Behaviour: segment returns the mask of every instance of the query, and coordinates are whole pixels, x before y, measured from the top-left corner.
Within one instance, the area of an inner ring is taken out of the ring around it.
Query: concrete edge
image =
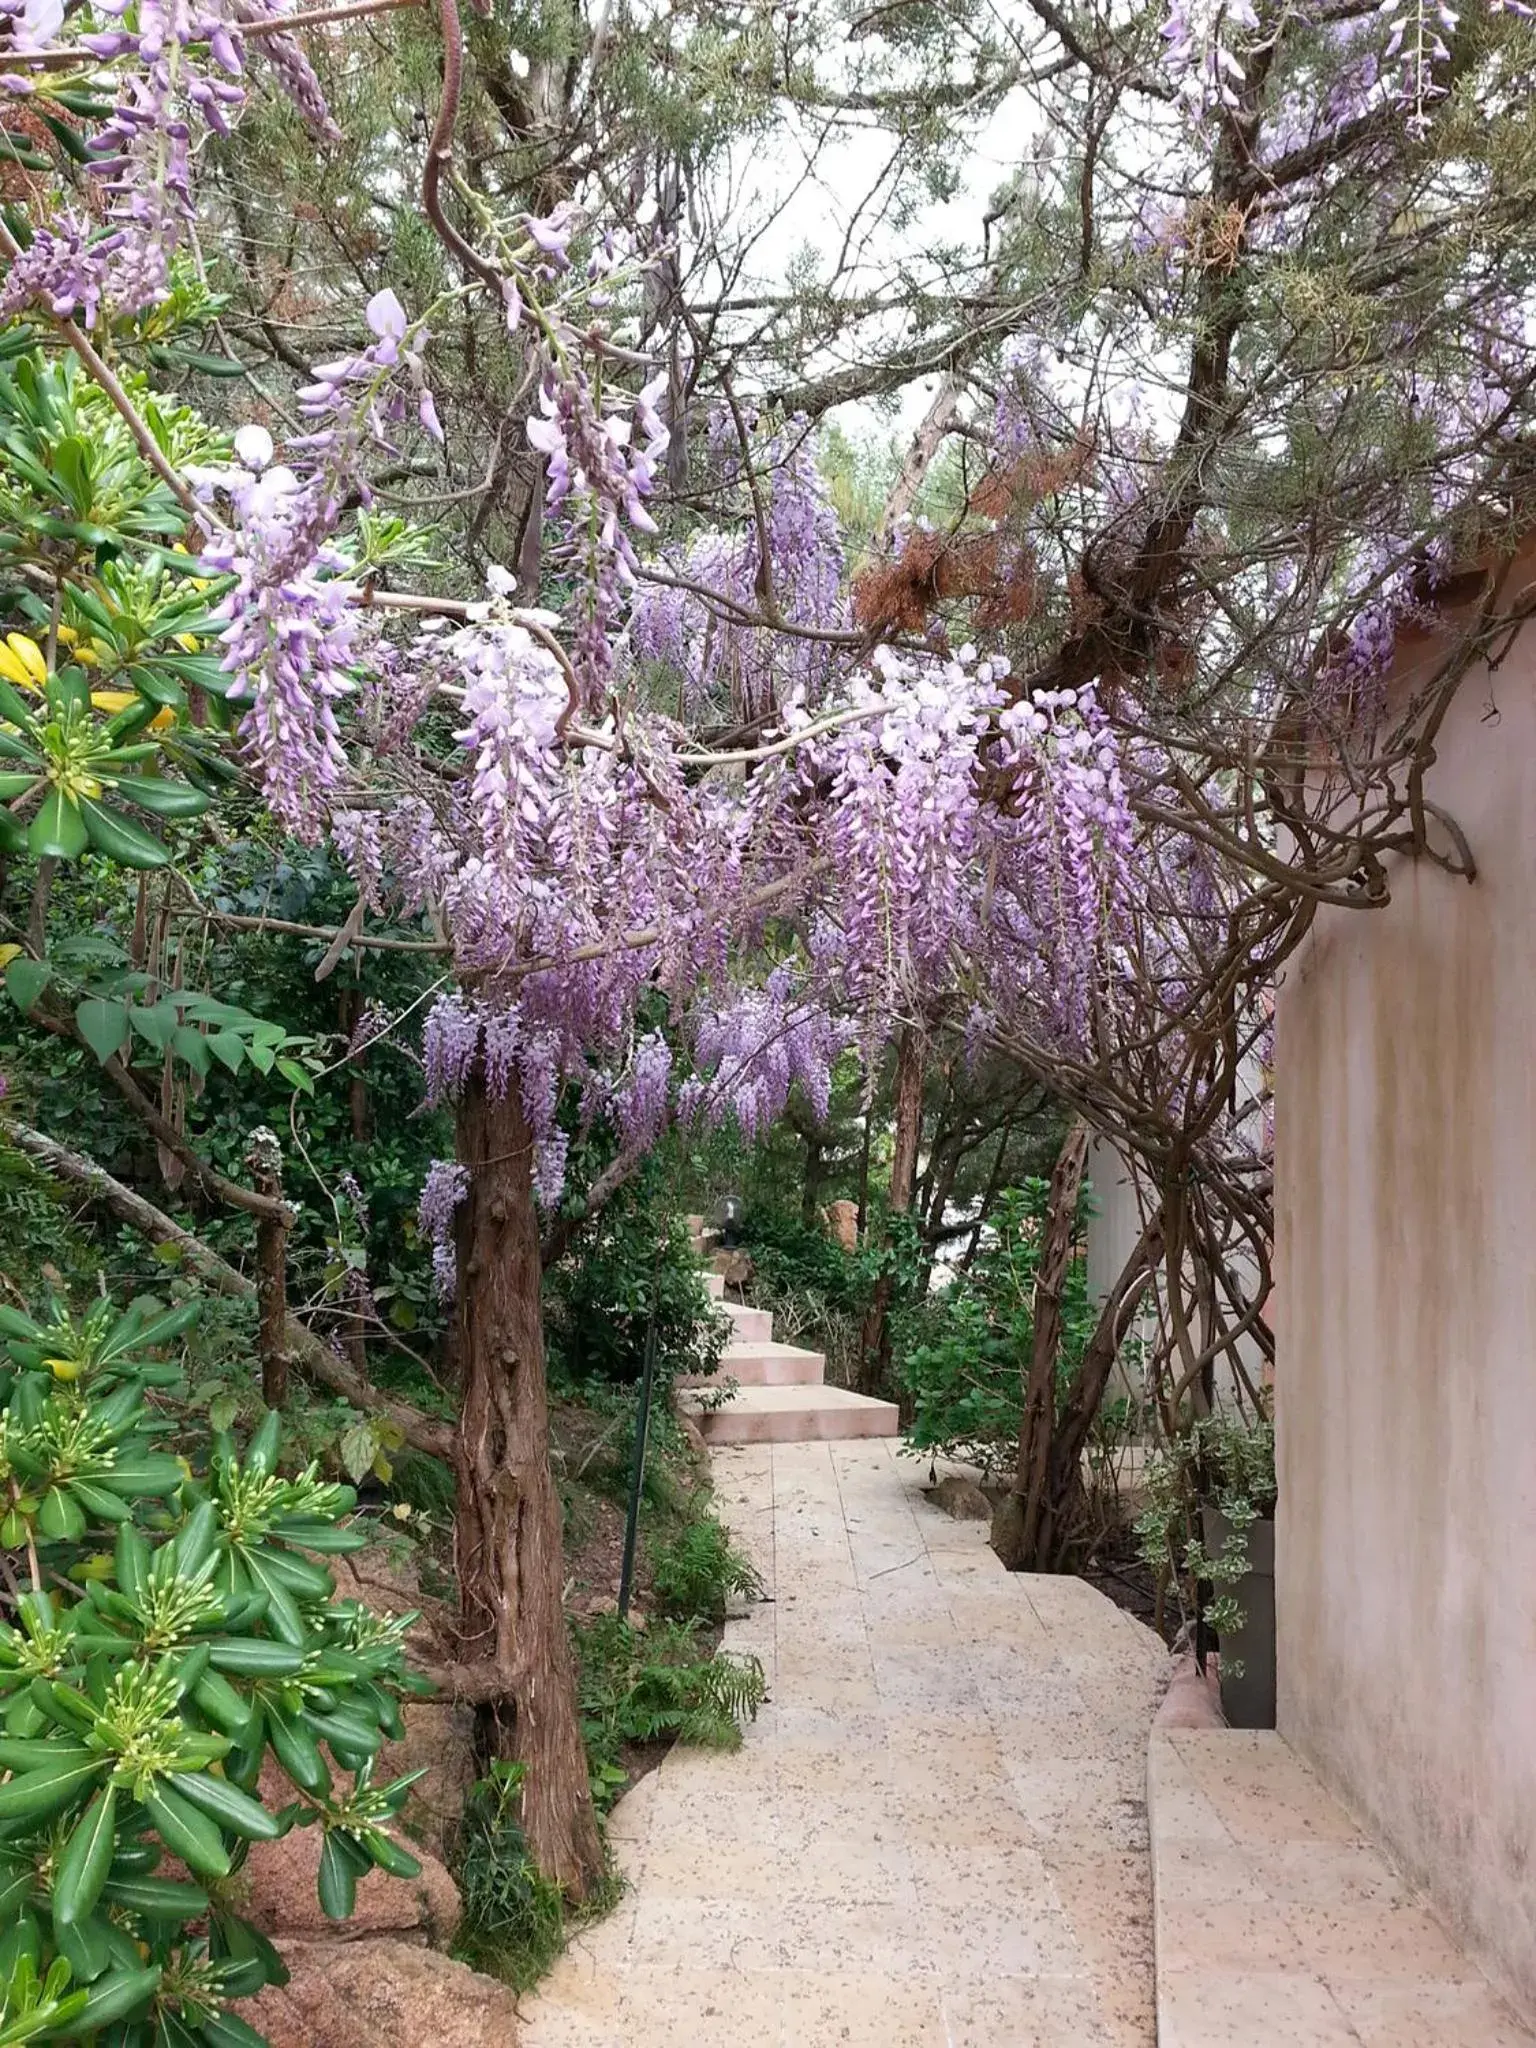
[[[1208,1654],[1205,1673],[1200,1672],[1193,1649],[1172,1657],[1168,1684],[1149,1730],[1146,1776],[1146,1802],[1152,1907],[1155,2037],[1159,2048],[1177,2048],[1177,2038],[1165,2001],[1168,1939],[1165,1922],[1169,1903],[1166,1882],[1160,1879],[1160,1845],[1166,1830],[1160,1826],[1163,1807],[1178,1797],[1172,1781],[1181,1771],[1168,1735],[1180,1730],[1219,1731],[1228,1727],[1220,1703],[1218,1658]]]

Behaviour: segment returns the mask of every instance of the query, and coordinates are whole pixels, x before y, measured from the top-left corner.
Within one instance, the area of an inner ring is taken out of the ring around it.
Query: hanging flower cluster
[[[222,666],[232,675],[231,700],[248,706],[239,732],[260,772],[266,798],[290,832],[312,841],[323,834],[330,799],[348,769],[336,708],[353,687],[349,672],[360,627],[345,557],[325,539],[331,524],[323,494],[285,465],[273,463],[273,445],[264,428],[248,427],[237,437],[236,452],[244,467],[203,480],[228,485],[236,524],[216,532],[205,545],[202,564],[212,572],[233,574],[236,581],[215,612],[226,621]]]
[[[360,466],[365,446],[393,447],[389,435],[414,416],[440,439],[441,432],[424,372],[425,326],[411,325],[396,295],[386,289],[370,300],[366,315],[374,340],[354,354],[321,365],[299,401],[314,430],[289,444],[305,473],[276,460],[273,439],[264,427],[246,426],[235,436],[236,467],[200,471],[194,478],[210,506],[220,489],[228,493],[234,523],[225,527],[211,511],[202,566],[237,578],[216,612],[225,621],[223,666],[234,678],[230,699],[250,706],[239,729],[272,807],[294,835],[313,842],[326,830],[330,798],[342,783],[348,761],[337,718],[340,701],[351,694],[360,623],[348,557],[332,540],[350,489],[367,496]],[[344,833],[355,852],[378,861],[377,835],[365,846],[354,826]]]
[[[39,300],[52,314],[95,324],[104,306],[112,317],[132,315],[161,302],[169,292],[172,262],[193,216],[192,157],[202,132],[225,137],[244,103],[245,27],[270,19],[272,10],[254,0],[142,0],[132,11],[104,0],[99,13],[121,18],[118,28],[89,28],[90,13],[67,17],[59,0],[27,0],[10,15],[10,50],[0,54],[0,91],[46,97],[46,73],[31,68],[73,48],[85,71],[117,90],[116,102],[87,142],[89,168],[107,198],[107,227],[101,233],[66,201],[32,227],[31,239],[0,288],[0,317]],[[269,65],[314,130],[331,141],[339,138],[312,68],[295,38],[278,31],[256,39]]]
[[[696,1023],[692,1045],[697,1072],[680,1090],[678,1113],[681,1121],[717,1124],[731,1116],[749,1142],[785,1112],[793,1087],[800,1086],[816,1118],[827,1116],[834,1066],[855,1037],[852,1024],[827,1010],[826,995],[791,965],[777,967],[761,985],[737,989],[721,1006],[707,1010]]]
[[[452,1301],[455,1292],[456,1264],[454,1229],[456,1211],[469,1192],[469,1176],[466,1168],[456,1162],[435,1159],[428,1167],[419,1199],[418,1222],[423,1236],[431,1245],[434,1290],[442,1302]]]
[[[727,710],[743,722],[763,721],[796,697],[818,703],[833,684],[835,653],[821,634],[835,635],[848,629],[847,577],[840,525],[815,461],[809,428],[803,420],[792,421],[754,456],[759,501],[744,487],[743,458],[726,416],[711,421],[711,446],[737,515],[729,527],[705,529],[685,549],[651,564],[632,607],[627,642],[630,655],[640,662],[663,664],[682,679],[687,711]],[[781,626],[754,622],[774,618]]]
[[[576,582],[571,658],[587,707],[603,702],[614,670],[612,636],[616,629],[624,590],[633,583],[637,565],[630,530],[654,534],[656,525],[644,507],[668,443],[668,430],[655,409],[666,381],[661,377],[642,388],[628,411],[604,408],[586,370],[549,361],[540,385],[540,410],[526,426],[529,444],[546,459],[546,506],[555,519],[559,537],[551,564],[571,574]]]

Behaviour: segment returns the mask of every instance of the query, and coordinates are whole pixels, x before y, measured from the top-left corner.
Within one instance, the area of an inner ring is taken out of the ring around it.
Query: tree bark
[[[911,1207],[921,1140],[926,1041],[920,1026],[907,1023],[898,1034],[894,1091],[894,1145],[887,1206],[888,1220],[907,1215]],[[862,1332],[859,1375],[860,1391],[873,1393],[884,1384],[889,1369],[891,1346],[889,1313],[895,1290],[894,1275],[887,1270],[877,1279]],[[895,1234],[887,1229],[888,1248]]]
[[[1042,1228],[1033,1299],[1031,1357],[1026,1379],[1015,1475],[1009,1495],[994,1516],[992,1545],[1009,1569],[1020,1569],[1032,1543],[1024,1506],[1043,1486],[1055,1421],[1055,1380],[1061,1333],[1061,1293],[1070,1259],[1088,1144],[1088,1129],[1081,1121],[1070,1128],[1053,1169]]]
[[[955,417],[965,389],[962,379],[952,373],[943,378],[915,435],[897,477],[889,493],[872,544],[872,552],[882,555],[889,550],[895,530],[914,505],[925,477]]]
[[[215,1292],[232,1299],[255,1301],[257,1286],[191,1233],[90,1159],[26,1125],[7,1119],[0,1128],[4,1136],[55,1176],[70,1183],[151,1242],[176,1245],[188,1269]],[[363,1411],[382,1415],[395,1424],[412,1448],[446,1459],[451,1455],[453,1438],[448,1426],[362,1382],[333,1351],[290,1314],[285,1323],[285,1344],[307,1374]]]
[[[1035,1460],[1033,1444],[1027,1471],[1022,1453],[1013,1486],[993,1519],[992,1546],[1010,1569],[1058,1572],[1074,1568],[1083,1545],[1084,1494],[1081,1462],[1117,1357],[1160,1258],[1163,1222],[1160,1210],[1149,1219],[1108,1294],[1059,1413],[1054,1415],[1043,1464]]]
[[[825,1180],[825,1152],[823,1139],[820,1134],[808,1131],[802,1134],[806,1150],[801,1195],[801,1225],[808,1230],[815,1227],[819,1211],[821,1190]]]
[[[584,1897],[603,1874],[604,1864],[577,1711],[574,1667],[562,1597],[564,1574],[562,1509],[551,1475],[542,1321],[542,1266],[532,1178],[533,1141],[516,1087],[495,1099],[478,1068],[462,1094],[458,1120],[459,1157],[471,1180],[457,1215],[458,1284],[455,1331],[463,1402],[455,1453],[458,1488],[456,1546],[464,1661],[488,1664],[514,1709],[512,1729],[498,1721],[498,1738],[525,1767],[522,1826],[537,1868],[575,1900]]]
[[[354,1051],[349,1067],[348,1090],[351,1133],[355,1144],[367,1144],[372,1138],[373,1121],[365,1054]],[[363,1008],[362,991],[358,986],[343,989],[339,1001],[339,1025],[350,1041],[354,1040]]]
[[[286,1265],[287,1224],[280,1213],[257,1218],[256,1244],[258,1323],[258,1350],[261,1366],[263,1399],[269,1409],[281,1409],[288,1403],[290,1356],[287,1340]],[[245,1156],[257,1191],[271,1199],[278,1211],[282,1211],[281,1152],[276,1135],[263,1125],[252,1132]]]

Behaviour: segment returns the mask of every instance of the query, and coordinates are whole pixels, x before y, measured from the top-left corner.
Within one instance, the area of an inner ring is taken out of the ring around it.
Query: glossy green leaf
[[[157,1965],[134,1971],[111,1971],[91,1985],[84,2004],[67,2025],[50,2038],[77,2041],[90,2038],[105,2028],[132,2018],[147,2008],[159,1984],[162,1972]]]
[[[82,828],[97,851],[121,865],[137,870],[153,869],[166,865],[170,859],[169,849],[133,819],[96,801],[85,799],[80,806]]]
[[[15,1777],[0,1787],[0,1820],[39,1821],[69,1805],[105,1770],[107,1759],[94,1755],[83,1761],[77,1757],[60,1765],[38,1767]]]
[[[162,1784],[144,1791],[139,1801],[167,1849],[182,1860],[190,1871],[198,1875],[220,1878],[228,1875],[231,1865],[217,1825],[197,1808],[190,1805],[173,1790]]]
[[[207,810],[209,803],[207,795],[187,782],[145,775],[121,778],[114,795],[121,801],[130,802],[158,816],[174,819],[196,816]]]
[[[344,1920],[350,1917],[355,1907],[357,1876],[352,1864],[340,1846],[340,1840],[335,1832],[328,1831],[323,1845],[318,1872],[317,1890],[322,1911],[332,1920]]]
[[[108,1876],[114,1853],[117,1797],[115,1788],[109,1783],[91,1802],[73,1830],[59,1859],[52,1887],[52,1910],[56,1928],[76,1923],[94,1910]]]
[[[212,1774],[176,1773],[166,1781],[184,1799],[217,1822],[220,1827],[249,1839],[269,1841],[279,1839],[284,1831],[279,1822],[256,1800],[222,1778]]]
[[[101,1894],[106,1902],[149,1917],[183,1921],[198,1917],[209,1910],[208,1893],[193,1884],[148,1874],[129,1876],[110,1876]]]
[[[68,800],[60,789],[55,786],[49,789],[40,808],[29,824],[27,837],[28,851],[36,858],[48,857],[70,861],[77,859],[91,843],[91,837],[81,810]]]

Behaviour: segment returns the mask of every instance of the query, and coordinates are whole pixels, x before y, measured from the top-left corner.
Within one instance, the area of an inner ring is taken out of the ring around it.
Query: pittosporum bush
[[[162,1311],[140,1302],[120,1314],[104,1299],[80,1319],[52,1305],[39,1317],[0,1308],[0,1768],[0,2048],[37,2040],[101,2043],[101,2048],[250,2048],[261,2039],[232,2006],[287,1974],[276,1950],[239,1912],[234,1877],[253,1842],[275,1840],[296,1824],[324,1829],[317,1890],[325,1913],[340,1920],[352,1911],[357,1880],[375,1866],[404,1877],[420,1868],[388,1831],[412,1780],[374,1786],[372,1769],[384,1737],[400,1735],[399,1695],[414,1688],[403,1663],[404,1617],[383,1621],[337,1592],[321,1556],[359,1549],[366,1535],[342,1524],[355,1496],[309,1468],[290,1479],[277,1471],[281,1421],[269,1413],[242,1453],[228,1435],[213,1435],[197,1459],[165,1447],[178,1368],[153,1357],[196,1319],[197,1303]],[[298,1795],[272,1811],[259,1784],[268,1757],[281,1766]],[[186,1874],[162,1872],[169,1856]]]

